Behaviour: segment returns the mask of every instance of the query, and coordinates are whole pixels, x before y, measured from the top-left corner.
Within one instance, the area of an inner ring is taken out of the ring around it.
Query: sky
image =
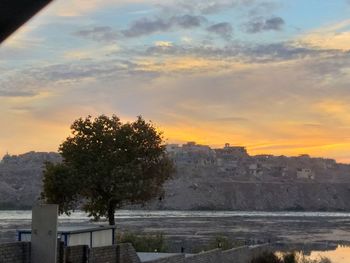
[[[4,42],[0,46],[0,157],[6,153],[17,154],[29,151],[57,151],[58,147],[70,133],[69,125],[79,117],[117,114],[123,121],[132,121],[139,115],[154,122],[158,129],[162,130],[167,143],[182,143],[190,141],[221,148],[226,142],[247,147],[249,154],[299,155],[306,154],[317,157],[333,158],[340,162],[350,162],[350,0],[291,0],[213,0],[209,1],[187,0],[56,0]]]

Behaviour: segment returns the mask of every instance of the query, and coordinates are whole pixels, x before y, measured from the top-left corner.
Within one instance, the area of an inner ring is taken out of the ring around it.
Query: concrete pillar
[[[32,223],[31,246],[31,263],[56,263],[57,257],[57,231],[58,209],[58,205],[48,204],[43,205],[39,205],[34,207],[32,211]]]

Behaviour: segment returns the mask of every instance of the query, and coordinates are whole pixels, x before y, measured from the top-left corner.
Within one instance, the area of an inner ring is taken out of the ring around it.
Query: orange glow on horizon
[[[313,157],[333,158],[339,162],[350,163],[350,159],[347,155],[350,146],[350,142],[344,143],[332,143],[318,139],[303,142],[302,140],[280,140],[274,143],[258,139],[255,141],[246,136],[238,135],[230,133],[222,133],[222,130],[217,130],[203,125],[199,127],[181,126],[178,127],[174,126],[162,126],[158,129],[164,132],[163,134],[166,143],[176,143],[181,144],[190,141],[194,141],[199,144],[208,145],[214,148],[222,148],[227,141],[230,145],[245,146],[250,155],[267,154],[293,156],[297,156],[301,154],[308,154]],[[45,123],[32,123],[36,128],[29,131],[25,126],[20,124],[16,125],[17,129],[27,132],[20,133],[17,137],[9,136],[4,138],[0,143],[3,147],[0,151],[1,157],[5,154],[7,150],[12,154],[19,154],[30,151],[57,151],[59,144],[70,134],[69,125],[57,125]]]

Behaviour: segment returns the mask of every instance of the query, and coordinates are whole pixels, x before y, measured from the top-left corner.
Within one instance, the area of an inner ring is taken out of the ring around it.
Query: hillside
[[[210,147],[190,143],[182,146],[174,145],[168,145],[167,149],[176,164],[177,173],[164,185],[165,195],[147,204],[145,208],[152,209],[209,210],[290,210],[350,211],[350,165],[336,163],[333,159],[313,158],[306,155],[294,157],[263,155],[249,156],[244,147],[232,147],[228,145],[221,149],[211,149]],[[41,153],[31,152],[22,155],[14,156],[5,156],[0,163],[0,209],[9,209],[29,208],[38,198],[40,194],[43,163],[47,161],[60,162],[62,158],[56,153]]]
[[[30,152],[16,156],[5,155],[0,164],[0,209],[13,209],[30,208],[35,201],[39,198],[42,184],[42,172],[43,166],[46,161],[55,162],[60,162],[61,158],[59,154],[55,153],[37,152]]]

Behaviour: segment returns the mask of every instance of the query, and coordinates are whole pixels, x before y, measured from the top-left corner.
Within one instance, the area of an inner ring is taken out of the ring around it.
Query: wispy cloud
[[[111,27],[107,26],[97,26],[99,27],[94,27],[90,29],[79,30],[79,31],[74,32],[74,36],[75,35],[80,37],[89,38],[96,41],[102,41],[109,42],[117,40],[119,35],[118,32],[114,31],[113,30]]]
[[[225,39],[229,40],[232,38],[233,34],[233,28],[231,24],[227,22],[221,22],[207,27],[207,31],[211,33],[215,34]]]
[[[330,49],[335,49],[345,51],[350,51],[350,20],[345,20],[343,21],[319,28],[310,32],[308,32],[299,37],[298,41],[299,40],[302,45],[308,45],[315,48]]]
[[[176,1],[171,1],[167,3],[162,2],[160,5],[164,11],[171,12],[198,13],[196,14],[209,15],[218,13],[224,10],[228,10],[237,7],[252,7],[258,5],[259,2],[255,0],[222,0],[208,1],[194,0],[190,1],[182,0],[174,0]]]
[[[267,44],[232,43],[230,43],[224,46],[204,45],[193,45],[189,44],[181,45],[173,45],[166,48],[155,46],[148,47],[145,51],[139,51],[138,53],[143,56],[147,55],[150,56],[160,55],[185,56],[191,56],[210,59],[211,58],[215,59],[218,58],[229,61],[233,59],[240,61],[256,63],[264,63],[276,61],[286,61],[296,59],[300,59],[312,56],[329,55],[335,55],[340,53],[336,50],[318,49],[306,46],[305,47],[297,45],[293,42],[279,42],[281,43]]]
[[[37,93],[33,91],[29,91],[13,90],[0,90],[0,97],[28,97],[35,96]]]
[[[147,18],[143,18],[132,22],[129,28],[122,30],[122,34],[126,37],[137,37],[152,34],[158,32],[162,32],[170,30],[174,28],[191,29],[191,28],[200,27],[206,20],[203,16],[187,15],[181,15],[179,16],[173,16],[169,18],[152,18],[154,19]]]
[[[259,17],[261,18],[255,18],[243,25],[247,33],[259,33],[265,31],[277,31],[282,30],[283,27],[285,23],[284,19],[280,17],[274,16],[276,17],[265,18]]]

